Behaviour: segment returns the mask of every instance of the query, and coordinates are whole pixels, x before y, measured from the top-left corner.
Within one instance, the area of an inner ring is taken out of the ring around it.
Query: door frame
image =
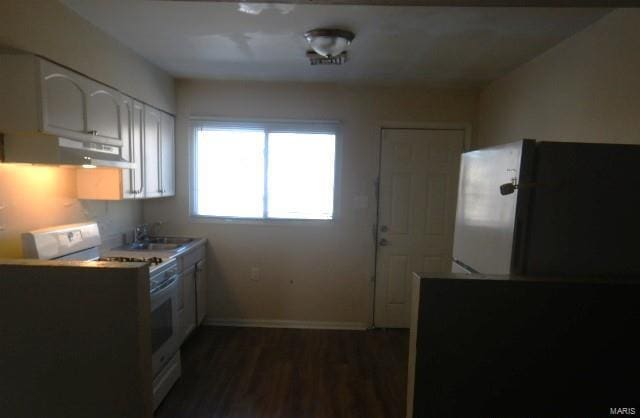
[[[376,176],[374,180],[375,212],[375,218],[372,227],[373,263],[369,291],[369,328],[373,329],[377,328],[375,321],[375,310],[376,290],[377,284],[378,238],[380,191],[380,183],[382,156],[382,148],[383,130],[388,129],[429,130],[460,130],[464,131],[464,135],[463,152],[471,150],[472,124],[468,122],[412,122],[392,121],[382,120],[377,123],[378,135],[378,139],[374,155],[377,155],[377,165]]]

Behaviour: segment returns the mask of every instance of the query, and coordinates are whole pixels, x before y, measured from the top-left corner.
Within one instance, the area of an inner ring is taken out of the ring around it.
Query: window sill
[[[207,223],[218,224],[241,225],[279,226],[294,226],[321,227],[331,226],[336,223],[336,218],[330,219],[277,219],[271,218],[267,219],[263,218],[243,218],[223,217],[200,215],[190,214],[190,223]]]

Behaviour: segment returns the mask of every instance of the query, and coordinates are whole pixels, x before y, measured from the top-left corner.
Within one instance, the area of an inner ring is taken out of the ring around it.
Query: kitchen
[[[116,90],[165,115],[175,115],[175,196],[144,199],[102,200],[79,198],[81,169],[43,165],[0,164],[0,257],[22,258],[22,233],[50,226],[97,221],[104,249],[123,245],[123,233],[131,242],[136,225],[159,223],[153,235],[206,238],[207,298],[205,325],[266,326],[361,330],[373,324],[375,249],[371,229],[376,222],[377,204],[375,181],[379,171],[380,128],[452,127],[465,131],[464,150],[529,139],[639,144],[639,103],[637,10],[564,9],[531,11],[515,9],[489,15],[476,26],[460,24],[460,32],[481,33],[482,25],[499,24],[506,37],[489,38],[479,46],[463,36],[466,53],[480,65],[468,77],[463,74],[464,57],[438,50],[442,60],[431,64],[458,65],[460,84],[446,81],[447,70],[434,70],[434,79],[425,81],[405,73],[406,81],[387,81],[388,73],[376,76],[375,72],[348,73],[358,62],[358,45],[367,45],[366,18],[374,25],[385,20],[378,15],[363,17],[349,51],[354,57],[342,67],[309,66],[303,33],[317,25],[341,25],[340,7],[321,19],[313,14],[288,31],[297,33],[268,59],[237,67],[237,46],[227,46],[223,33],[234,34],[233,25],[247,25],[249,32],[269,32],[260,27],[260,16],[238,11],[238,5],[179,2],[97,2],[18,1],[1,4],[0,45],[36,54]],[[192,215],[191,117],[247,121],[342,121],[340,167],[336,169],[336,220],[330,223],[231,221],[209,221]],[[186,13],[194,21],[191,43],[173,45],[170,36],[155,32],[155,21]],[[205,57],[210,53],[214,56],[197,68],[181,68],[180,45],[187,45]],[[268,31],[292,18],[280,10],[266,9]],[[438,18],[425,13],[415,17],[436,25]],[[107,193],[111,187],[90,187],[86,192]],[[172,54],[163,58],[157,47],[165,44]],[[260,55],[267,46],[253,46],[256,58]],[[471,53],[482,46],[486,60]],[[113,178],[91,180],[110,186]],[[468,80],[474,76],[486,81],[471,85]],[[541,26],[548,32],[537,38],[533,36]],[[405,52],[420,46],[408,41]],[[410,11],[403,11],[398,19],[409,19]],[[209,78],[201,73],[203,66],[213,73]],[[388,67],[400,73],[401,62]],[[220,49],[208,52],[207,41]],[[406,334],[399,334],[399,344],[405,344]],[[378,69],[372,60],[363,68]],[[395,398],[402,388],[389,389]],[[292,67],[306,76],[292,75]],[[269,64],[279,69],[272,75]],[[205,7],[220,7],[211,13]]]

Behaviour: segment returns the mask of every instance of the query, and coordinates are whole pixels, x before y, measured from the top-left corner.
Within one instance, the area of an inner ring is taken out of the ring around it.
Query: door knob
[[[389,241],[387,239],[383,238],[379,241],[379,245],[381,246],[385,246],[389,245]]]

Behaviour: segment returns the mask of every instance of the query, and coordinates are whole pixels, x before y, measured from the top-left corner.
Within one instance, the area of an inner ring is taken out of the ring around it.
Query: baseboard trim
[[[250,327],[273,328],[313,329],[340,330],[365,330],[369,327],[364,323],[350,322],[334,322],[312,321],[271,320],[259,319],[227,319],[205,318],[204,324],[208,326]]]

